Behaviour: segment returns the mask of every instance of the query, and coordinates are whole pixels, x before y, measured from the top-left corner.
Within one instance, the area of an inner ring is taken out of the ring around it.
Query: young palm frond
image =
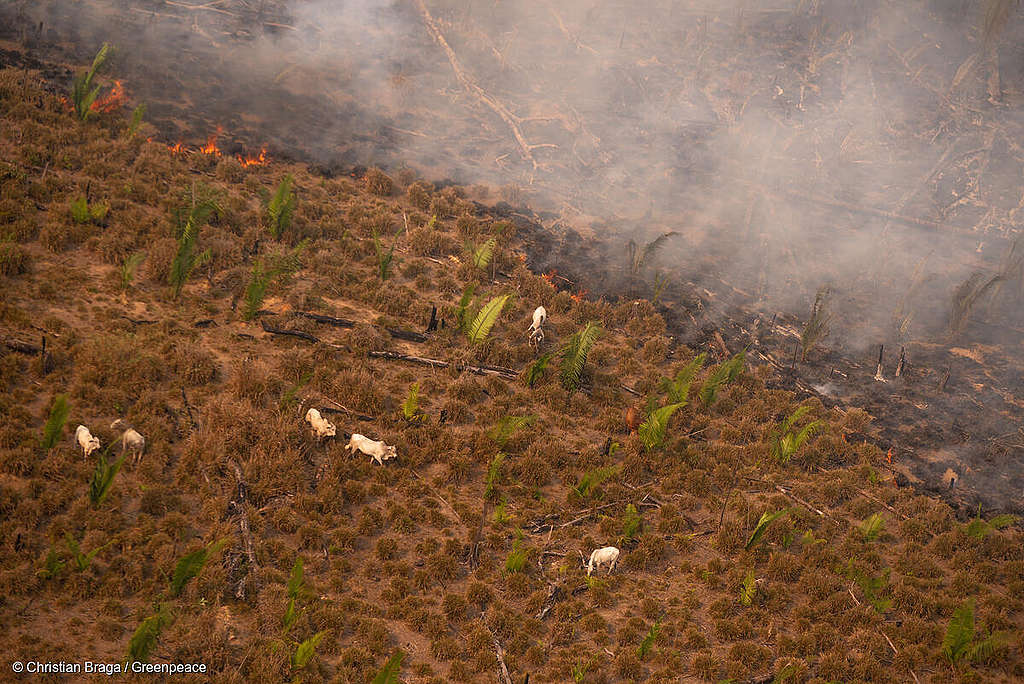
[[[482,343],[486,339],[510,297],[511,296],[506,294],[493,298],[486,304],[482,307],[467,329],[466,333],[470,341],[474,344]]]
[[[547,353],[540,357],[524,371],[524,380],[527,386],[532,388],[543,375],[548,366],[553,355],[552,353]]]
[[[751,568],[746,575],[740,587],[740,604],[747,606],[751,605],[757,590],[754,568]]]
[[[47,451],[56,445],[61,435],[70,412],[70,408],[67,394],[60,394],[55,397],[51,406],[48,418],[44,426],[43,435],[41,442],[41,447]]]
[[[1002,514],[994,517],[987,521],[980,517],[980,509],[979,515],[975,518],[966,526],[965,531],[968,535],[977,539],[983,539],[994,532],[1009,526],[1016,522],[1017,517],[1011,514]]]
[[[141,126],[147,107],[146,103],[140,103],[133,111],[131,120],[126,130],[126,138],[130,139],[134,137]]]
[[[623,541],[632,541],[638,537],[643,525],[642,516],[634,504],[631,503],[626,506],[623,519],[622,536]]]
[[[532,424],[536,419],[536,415],[528,415],[524,416],[503,416],[496,425],[487,433],[489,437],[501,447],[504,447],[508,441],[515,432]]]
[[[144,253],[138,252],[127,257],[120,267],[119,272],[120,276],[121,290],[125,293],[130,288],[133,281],[138,266],[144,258]]]
[[[74,78],[72,90],[72,103],[77,116],[83,121],[87,120],[93,113],[92,106],[98,97],[100,86],[93,86],[93,80],[108,59],[111,49],[110,44],[104,43],[97,53],[90,68]]]
[[[771,522],[791,511],[788,507],[772,513],[763,513],[760,518],[753,532],[744,547],[748,551],[757,545],[757,544],[763,536]]]
[[[982,639],[978,639],[975,624],[975,602],[972,596],[955,610],[946,631],[941,648],[941,653],[954,668],[963,662],[977,662],[986,660],[998,650],[1006,646],[1009,641],[1008,632],[997,631]]]
[[[496,491],[496,486],[501,477],[501,467],[505,459],[505,455],[499,452],[494,457],[489,465],[485,483],[485,488],[484,499],[491,499],[494,495]]]
[[[486,269],[491,262],[497,243],[496,238],[492,237],[477,247],[471,247],[470,250],[472,257],[472,261],[475,267],[482,270]]]
[[[111,205],[104,203],[89,203],[87,196],[80,196],[71,202],[70,207],[70,213],[72,218],[75,223],[80,224],[95,223],[93,224],[101,225],[109,212]]]
[[[880,514],[876,512],[864,520],[860,526],[860,530],[863,540],[867,542],[874,541],[881,532],[884,526],[884,519]]]
[[[507,557],[504,570],[504,574],[508,575],[520,572],[525,568],[528,557],[528,549],[523,546],[523,531],[516,529],[516,538],[513,544],[512,550]]]
[[[296,608],[297,602],[305,592],[305,588],[303,568],[303,563],[301,557],[296,559],[286,589],[289,600],[283,620],[284,632],[287,633],[294,624],[298,617],[301,611]]]
[[[601,332],[601,328],[594,322],[588,322],[584,327],[572,336],[561,352],[561,379],[563,387],[571,393],[579,390],[582,384],[584,372],[588,356],[593,346],[596,342]]]
[[[129,656],[132,661],[147,662],[150,654],[155,646],[161,632],[171,622],[172,617],[168,609],[163,606],[158,606],[156,612],[142,622],[133,635],[129,643]]]
[[[297,670],[304,669],[311,661],[315,654],[315,650],[327,632],[327,630],[321,630],[298,645],[295,652],[292,656],[291,661],[292,667]]]
[[[472,305],[476,285],[473,283],[468,283],[456,307],[455,315],[457,327],[464,332],[467,330],[469,323],[475,316]]]
[[[638,436],[646,451],[651,451],[659,447],[663,444],[666,435],[668,424],[673,414],[685,405],[685,401],[667,405],[652,411],[638,428]]]
[[[266,211],[269,231],[275,240],[280,240],[284,233],[290,226],[296,206],[296,196],[293,189],[294,177],[289,173],[282,179],[273,195],[267,203]]]
[[[378,233],[375,228],[372,233],[378,266],[378,274],[382,281],[386,281],[390,275],[396,243],[393,243],[389,250],[385,251]]]
[[[642,641],[638,649],[637,655],[640,660],[644,660],[650,651],[660,633],[662,620],[657,618]]]
[[[791,458],[812,435],[824,427],[824,423],[819,420],[812,421],[803,427],[799,432],[795,432],[793,426],[810,410],[810,406],[800,406],[789,417],[784,420],[780,427],[772,431],[770,452],[772,457],[782,464],[788,463]]]
[[[716,401],[720,387],[736,379],[743,372],[745,361],[745,350],[728,360],[721,363],[708,377],[701,388],[699,395],[705,407],[709,407]]]
[[[691,362],[678,372],[674,380],[670,378],[666,378],[662,383],[662,388],[667,394],[670,403],[679,403],[684,404],[688,402],[689,396],[689,390],[696,373],[701,370],[706,359],[706,353],[701,353],[694,358]]]
[[[370,684],[398,684],[401,665],[404,658],[404,653],[400,650],[396,650],[385,664],[383,668],[379,671]]]
[[[65,561],[60,559],[60,555],[52,546],[48,552],[44,562],[44,566],[41,570],[37,571],[36,575],[44,579],[52,579],[61,572],[66,565]]]
[[[889,586],[890,571],[889,567],[877,576],[873,576],[855,567],[851,558],[847,563],[846,573],[849,578],[854,581],[861,590],[868,601],[879,614],[885,614],[891,610],[893,603],[891,599],[882,598],[880,594]]]
[[[653,240],[644,244],[642,248],[638,246],[636,242],[632,240],[629,241],[628,246],[631,273],[638,276],[649,258],[657,251],[673,236],[678,235],[678,231],[669,231],[662,234]]]
[[[801,361],[805,361],[810,351],[823,339],[829,334],[829,326],[832,316],[828,309],[828,304],[830,296],[830,288],[824,285],[817,292],[810,317],[801,334]]]
[[[105,457],[110,451],[113,445],[112,443],[101,453],[89,485],[89,492],[90,500],[93,506],[99,506],[107,497],[112,487],[114,479],[122,466],[127,454],[123,454],[118,460],[112,463],[108,463]]]
[[[179,228],[178,249],[172,261],[168,279],[173,289],[173,298],[178,299],[184,285],[195,268],[209,260],[212,254],[210,248],[199,254],[195,253],[199,230],[212,214],[221,212],[213,192],[202,188],[198,191],[194,185],[190,194],[186,196],[188,205],[176,211],[176,217]]]
[[[577,484],[572,491],[581,499],[589,498],[600,484],[618,475],[621,469],[621,465],[615,465],[596,468],[586,472]]]
[[[87,569],[96,555],[101,551],[114,543],[113,539],[101,546],[94,549],[88,553],[82,553],[79,545],[74,539],[69,532],[65,532],[65,540],[73,562],[78,571],[83,572]]]
[[[413,382],[410,387],[406,398],[403,402],[402,407],[403,418],[407,421],[413,423],[424,423],[427,419],[427,414],[420,410],[419,405],[419,382]]]
[[[209,557],[228,544],[229,538],[222,538],[205,547],[184,556],[177,563],[173,573],[170,585],[171,596],[178,596],[191,578],[197,577],[204,567]]]
[[[301,268],[301,254],[310,241],[307,237],[294,248],[285,254],[272,257],[268,259],[258,258],[254,263],[250,280],[245,292],[245,308],[243,314],[244,320],[251,320],[260,309],[270,285],[293,274]]]

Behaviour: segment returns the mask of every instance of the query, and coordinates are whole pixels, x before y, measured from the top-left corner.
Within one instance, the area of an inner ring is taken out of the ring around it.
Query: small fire
[[[892,447],[890,447],[887,453],[886,460],[887,458],[887,463],[891,469],[893,462],[893,451],[894,451]]]
[[[557,271],[553,269],[547,273],[543,274],[542,273],[542,277],[550,286],[555,287],[555,279],[557,275]]]
[[[94,101],[90,107],[90,111],[102,113],[110,113],[117,110],[126,104],[127,100],[126,92],[121,81],[115,81],[112,89],[108,94]]]
[[[582,302],[586,294],[590,291],[585,289],[571,295],[570,298],[577,303]]]
[[[256,166],[261,166],[266,164],[268,160],[265,146],[260,151],[259,155],[255,157],[250,156],[242,157],[242,155],[237,155],[237,159],[243,167]]]
[[[222,132],[222,127],[218,126],[216,130],[208,139],[206,144],[198,149],[201,153],[218,157],[222,154],[216,143],[217,139]]]
[[[185,149],[182,143],[179,141],[172,145],[168,145],[168,149],[174,154],[179,155],[184,153]]]

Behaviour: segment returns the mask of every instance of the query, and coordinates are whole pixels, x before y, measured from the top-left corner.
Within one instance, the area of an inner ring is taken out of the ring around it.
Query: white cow
[[[311,426],[319,441],[327,437],[336,437],[336,426],[324,418],[316,408],[310,408],[306,414],[305,419]]]
[[[82,449],[86,458],[90,456],[95,451],[100,449],[100,442],[98,438],[94,437],[86,426],[82,425],[78,425],[75,434],[76,440]]]
[[[124,432],[121,439],[122,445],[122,451],[130,451],[135,455],[133,462],[138,463],[144,451],[146,442],[144,437],[121,419],[117,419],[112,423],[110,427],[115,430],[125,428]]]
[[[594,550],[590,556],[587,568],[587,576],[590,577],[596,566],[599,569],[601,565],[609,564],[609,574],[613,571],[615,567],[621,551],[615,547],[610,546]]]
[[[352,434],[348,445],[344,447],[347,450],[352,450],[353,454],[357,450],[372,457],[379,465],[384,465],[382,461],[397,458],[396,447],[387,445],[382,441],[374,441],[360,434]]]
[[[542,306],[538,306],[533,313],[532,323],[528,330],[530,344],[535,347],[544,339],[544,335],[542,327],[547,318],[547,314],[546,309]]]

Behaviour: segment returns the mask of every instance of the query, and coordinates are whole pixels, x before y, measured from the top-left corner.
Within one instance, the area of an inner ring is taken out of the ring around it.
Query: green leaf
[[[267,205],[267,214],[269,229],[274,239],[279,240],[290,225],[296,204],[296,197],[293,189],[294,177],[288,173],[281,181]]]
[[[303,669],[308,665],[315,653],[315,649],[326,634],[326,629],[318,632],[298,645],[292,659],[292,664],[295,669]]]
[[[589,497],[600,484],[609,479],[618,475],[622,466],[618,464],[609,466],[596,468],[586,472],[580,480],[573,490],[578,497],[584,499]]]
[[[60,394],[55,397],[51,406],[48,418],[44,427],[41,445],[44,450],[48,450],[55,446],[61,435],[70,412],[70,408],[67,394]]]
[[[535,362],[528,367],[524,373],[524,380],[527,386],[532,388],[543,375],[552,357],[552,353],[547,353],[538,358]]]
[[[677,410],[685,406],[685,401],[661,407],[651,412],[639,427],[638,436],[646,450],[650,451],[661,446],[664,440],[670,418]]]
[[[473,250],[472,256],[472,260],[475,267],[482,270],[487,268],[491,261],[497,243],[495,238],[491,237],[485,242]]]
[[[677,403],[684,404],[688,401],[690,388],[693,380],[697,372],[702,368],[706,358],[706,353],[702,353],[697,356],[686,366],[678,372],[674,380],[668,379],[664,380],[662,386],[668,395],[669,403]]]
[[[956,608],[948,626],[941,648],[942,655],[952,664],[956,665],[964,658],[975,636],[975,622],[974,615],[975,605],[973,596]]]
[[[227,544],[229,538],[224,538],[213,543],[209,546],[190,553],[180,559],[176,566],[171,580],[170,589],[172,596],[178,597],[189,580],[199,575],[206,563],[210,555],[214,554]]]
[[[881,531],[884,525],[884,518],[878,513],[874,513],[863,521],[860,526],[860,531],[864,540],[869,542],[875,540]]]
[[[705,381],[699,393],[701,400],[705,407],[710,407],[716,399],[720,387],[731,382],[742,373],[745,362],[745,351],[718,365]]]
[[[109,464],[106,458],[113,446],[113,442],[101,453],[92,477],[89,488],[90,500],[93,506],[98,506],[104,502],[110,492],[114,480],[125,460],[127,454],[123,454],[118,460]]]
[[[287,586],[287,596],[292,599],[298,599],[304,587],[304,570],[302,558],[299,556],[293,566]]]
[[[760,540],[766,531],[768,526],[773,521],[789,512],[791,508],[785,508],[773,513],[763,513],[751,536],[748,540],[745,546],[745,550],[749,550],[755,546]]]
[[[404,658],[404,654],[401,650],[397,650],[388,660],[384,666],[373,679],[371,684],[398,684],[399,680],[398,677],[401,669],[401,665]]]
[[[740,588],[740,600],[741,604],[747,606],[751,605],[756,592],[756,583],[754,570],[751,568],[746,575]]]
[[[584,327],[572,336],[561,352],[561,379],[563,387],[571,393],[579,390],[582,383],[583,374],[589,353],[596,342],[601,332],[601,328],[594,322],[588,322]]]
[[[497,424],[488,431],[488,437],[503,448],[508,441],[515,432],[532,424],[536,419],[536,415],[527,415],[525,416],[505,416],[501,418]]]
[[[465,331],[467,328],[470,317],[467,314],[474,295],[475,287],[475,283],[469,283],[466,287],[456,309],[456,321],[459,329]]]
[[[129,656],[132,661],[147,662],[162,630],[171,622],[171,615],[165,607],[159,606],[155,614],[143,620],[133,635],[129,643]]]
[[[479,312],[468,329],[467,334],[471,342],[475,344],[483,342],[488,336],[490,331],[508,300],[511,295],[503,295],[491,299]]]

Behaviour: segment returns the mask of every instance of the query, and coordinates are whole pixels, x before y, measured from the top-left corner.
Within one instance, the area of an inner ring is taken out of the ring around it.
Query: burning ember
[[[243,167],[256,166],[261,166],[266,164],[268,160],[265,146],[260,151],[259,155],[255,157],[249,156],[244,157],[241,155],[236,155],[238,160]]]
[[[222,154],[216,143],[217,139],[222,132],[222,128],[218,126],[215,132],[208,139],[206,144],[198,149],[201,153],[218,157]]]
[[[172,145],[168,145],[168,148],[172,153],[177,155],[182,154],[186,151],[182,143],[179,141]]]
[[[557,274],[556,270],[553,269],[547,273],[542,274],[543,279],[552,287],[556,287],[555,282],[555,278]]]
[[[572,300],[578,303],[582,301],[587,293],[588,294],[589,290],[583,289],[570,296]]]
[[[95,100],[89,109],[94,112],[105,113],[115,112],[127,103],[127,99],[126,92],[121,81],[115,81],[112,89],[108,94]]]

